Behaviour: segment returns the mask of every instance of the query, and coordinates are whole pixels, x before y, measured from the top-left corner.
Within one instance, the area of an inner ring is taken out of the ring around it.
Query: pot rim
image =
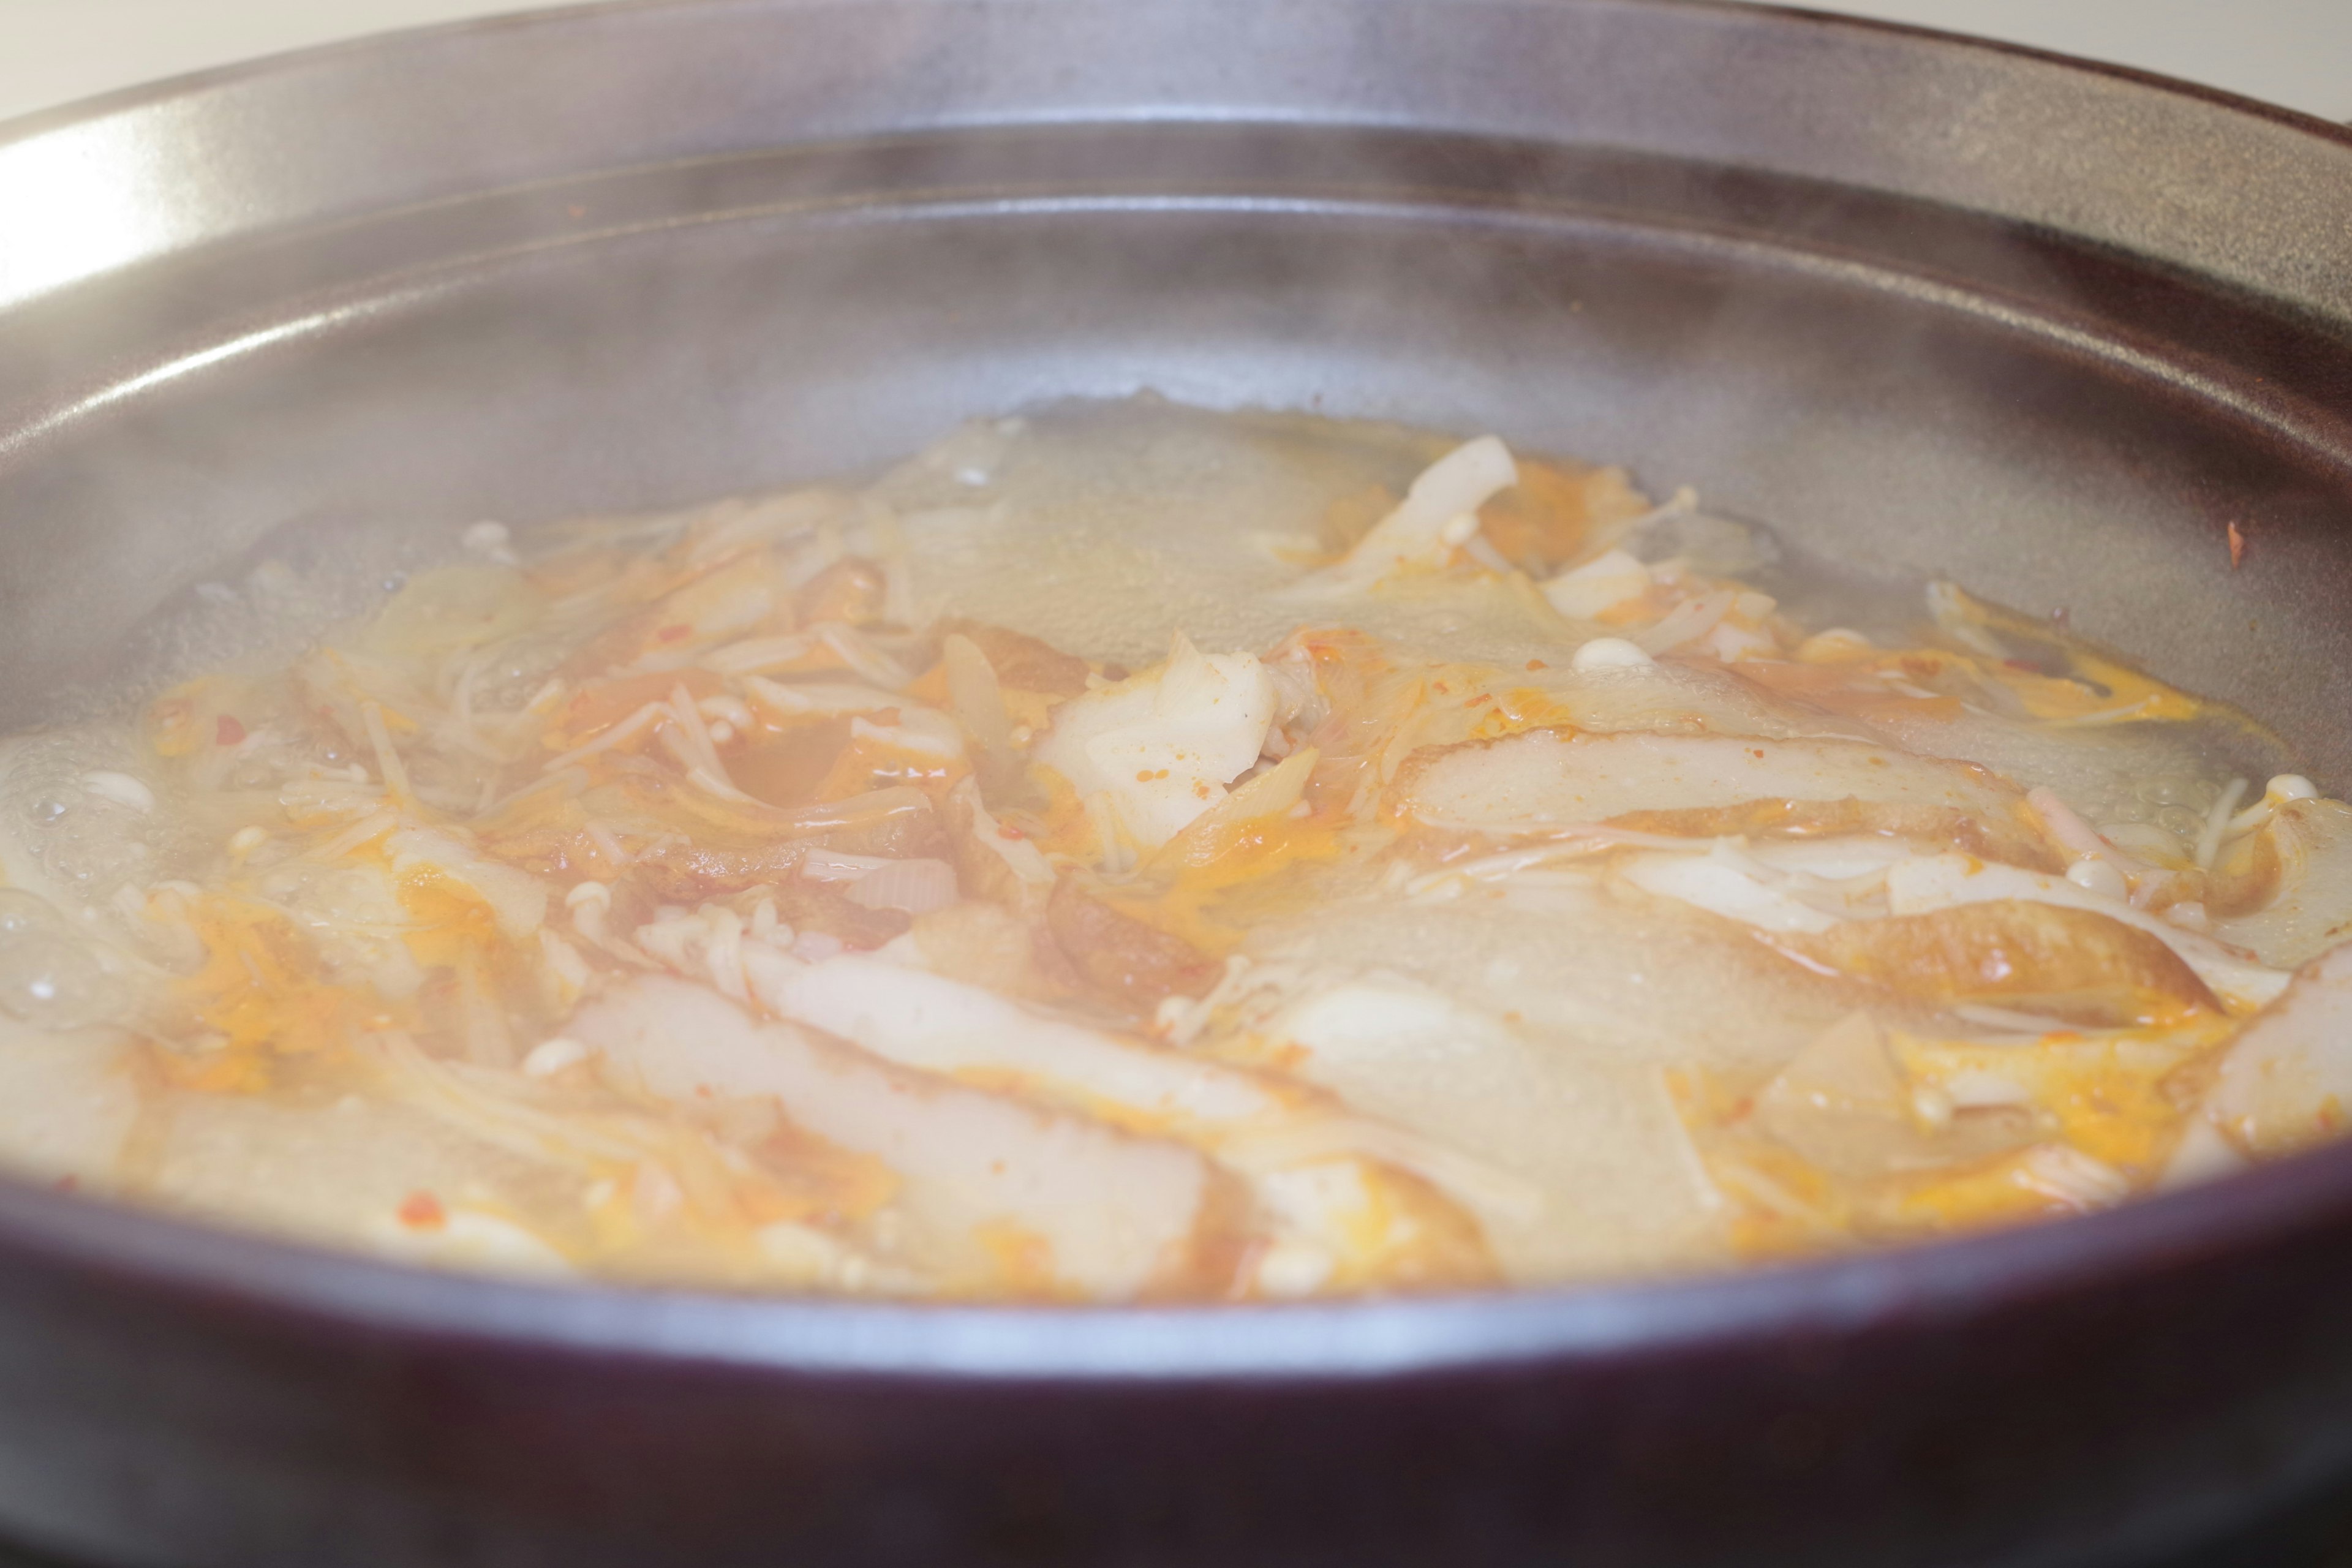
[[[2339,1223],[2352,1202],[2352,1142],[2194,1187],[2144,1197],[2108,1211],[1921,1244],[1689,1276],[1425,1296],[1270,1303],[1180,1305],[956,1304],[722,1292],[709,1289],[533,1280],[427,1268],[275,1237],[13,1179],[0,1179],[0,1251],[65,1275],[164,1283],[191,1298],[329,1327],[352,1325],[490,1348],[817,1375],[1047,1382],[1322,1382],[1676,1355],[1748,1342],[1800,1342],[1935,1328],[2079,1292],[2227,1261]]]
[[[0,119],[0,145],[217,88],[407,47],[542,27],[571,29],[586,26],[625,25],[635,18],[666,11],[744,9],[817,10],[859,4],[859,0],[578,0],[445,22],[401,26],[343,39],[278,50],[230,63],[184,71]],[[1757,0],[1569,0],[1580,9],[1673,9],[1811,29],[1906,38],[1941,49],[2030,60],[2189,98],[2317,135],[2352,148],[2352,122],[2343,123],[2234,91],[2134,67],[1944,28]],[[1499,0],[1504,5],[1543,6],[1557,0]],[[1498,0],[1444,0],[1447,3],[1492,5]],[[1082,6],[1097,0],[1055,0]]]

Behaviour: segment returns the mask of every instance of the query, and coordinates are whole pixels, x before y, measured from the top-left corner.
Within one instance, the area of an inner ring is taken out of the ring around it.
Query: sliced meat
[[[1076,879],[1065,876],[1055,886],[1045,910],[1047,926],[1055,942],[1085,985],[1139,1016],[1147,1016],[1168,995],[1200,997],[1214,987],[1223,969],[1221,963],[1186,941],[1118,910],[1085,889]]]
[[[1872,802],[1850,797],[1835,801],[1757,800],[1723,807],[1635,811],[1612,818],[1610,826],[1633,831],[1686,837],[1727,837],[1827,838],[1863,834],[1880,834],[1917,845],[1943,846],[1983,858],[2058,873],[2066,868],[2049,846],[2011,816],[1986,817],[1957,807]]]
[[[566,1033],[605,1053],[609,1069],[633,1089],[689,1104],[702,1089],[741,1098],[774,1097],[793,1123],[839,1146],[883,1161],[905,1184],[898,1203],[921,1231],[946,1283],[1002,1290],[1040,1288],[1118,1300],[1182,1285],[1198,1290],[1213,1249],[1207,1224],[1214,1186],[1209,1163],[1195,1152],[920,1074],[898,1070],[861,1051],[819,1039],[786,1024],[760,1024],[715,991],[654,975],[619,984],[574,1017]]]
[[[1661,814],[1716,813],[1686,819],[1698,827],[1783,816],[1801,826],[1812,820],[1808,808],[1894,807],[1960,816],[1989,841],[2009,842],[2024,831],[2021,792],[1973,764],[1917,757],[1895,749],[1843,740],[1782,740],[1649,733],[1576,734],[1538,729],[1491,742],[1478,742],[1417,753],[1401,771],[1391,797],[1398,811],[1429,826],[1507,836],[1640,819],[1672,821]],[[1825,826],[1839,816],[1832,808],[1819,814]],[[1950,816],[1927,819],[1952,830]]]
[[[2185,929],[2116,898],[2090,890],[2064,878],[2048,877],[2010,866],[1990,865],[1965,855],[1941,855],[1901,862],[1887,870],[1886,893],[1890,912],[1897,916],[1922,914],[1956,906],[2014,900],[2095,911],[2154,936],[2177,953],[2215,995],[2235,1012],[2252,1012],[2274,999],[2286,985],[2289,975],[2257,963],[2241,950]]]
[[[902,909],[868,907],[848,898],[842,884],[797,879],[776,885],[775,895],[779,918],[798,931],[814,931],[832,936],[852,949],[873,950],[910,931],[914,918]]]
[[[690,904],[731,891],[790,879],[810,850],[825,849],[892,859],[945,858],[948,843],[929,797],[911,786],[896,786],[831,804],[784,811],[762,811],[755,807],[695,803],[708,824],[684,838],[673,833],[651,837],[635,847],[635,870],[664,901]],[[693,791],[678,786],[667,792],[683,802]]]
[[[798,970],[761,988],[761,1001],[787,1016],[840,1036],[901,1065],[988,1084],[1141,1129],[1192,1139],[1246,1181],[1266,1236],[1259,1279],[1270,1292],[1468,1282],[1491,1278],[1492,1265],[1476,1223],[1452,1200],[1524,1215],[1534,1196],[1524,1184],[1430,1142],[1349,1115],[1333,1101],[1241,1068],[1045,1015],[980,987],[873,959],[845,957]]]
[[[1065,698],[1085,693],[1089,668],[1085,660],[1059,650],[1041,639],[1003,627],[963,617],[953,617],[940,625],[940,635],[960,635],[971,640],[987,658],[1002,687]]]
[[[1840,922],[1817,932],[1778,932],[1766,939],[1775,947],[1897,994],[1940,1004],[1988,1003],[2100,1028],[2177,1024],[2199,1011],[2218,1012],[2221,1005],[2189,966],[2157,936],[2092,910],[2014,900],[1954,906],[1925,914]]]
[[[2352,942],[2339,945],[2299,972],[2283,994],[2248,1025],[2224,1057],[2206,1106],[2207,1116],[2238,1146],[2256,1155],[2282,1155],[2331,1140],[2344,1132],[2352,1099]]]
[[[1035,917],[1056,889],[1055,871],[1034,843],[994,816],[984,805],[977,781],[967,778],[950,790],[941,803],[940,815],[961,887],[971,897],[997,903],[1028,917]]]
[[[549,790],[475,829],[478,848],[489,858],[545,878],[609,879],[633,866],[663,901],[687,904],[790,878],[812,848],[889,858],[946,858],[949,844],[931,798],[920,790],[902,784],[826,804],[785,810],[751,802],[720,801],[660,774],[633,773],[570,799]]]
[[[978,986],[877,959],[847,956],[803,967],[761,990],[761,1000],[783,1016],[849,1040],[893,1062],[933,1072],[1013,1081],[1050,1100],[1183,1130],[1234,1125],[1280,1115],[1283,1102],[1271,1086],[1243,1071],[1041,1014]]]

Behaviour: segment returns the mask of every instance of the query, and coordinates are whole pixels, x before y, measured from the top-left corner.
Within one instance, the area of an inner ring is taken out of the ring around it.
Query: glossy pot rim
[[[549,1283],[433,1270],[175,1217],[160,1212],[0,1177],[0,1255],[80,1278],[172,1289],[194,1300],[264,1309],[318,1328],[350,1326],[495,1348],[825,1376],[1063,1382],[1326,1382],[1560,1362],[1633,1360],[1695,1350],[1927,1327],[2185,1267],[2227,1267],[2229,1256],[2338,1223],[2352,1210],[2352,1142],[2196,1188],[2146,1197],[2116,1210],[1928,1244],[1690,1277],[1466,1294],[1259,1305],[1104,1306],[924,1304],[589,1283]],[[0,123],[0,152],[214,92],[373,61],[394,50],[460,48],[496,34],[623,26],[667,13],[829,10],[847,0],[623,0],[410,29],[180,76]],[[1744,25],[1778,37],[1876,37],[1961,57],[2027,62],[2164,97],[2190,100],[2352,153],[2352,129],[2222,91],[2116,66],[1906,25],[1726,0],[1558,0],[1588,13],[1662,9]],[[172,246],[124,262],[169,259]]]
[[[1371,128],[1593,144],[1899,195],[2139,255],[2352,331],[2352,279],[2312,259],[2352,223],[2352,126],[2137,69],[1925,27],[1738,0],[1297,0],[1259,11],[1273,47],[1326,40],[1333,26],[1398,29],[1444,72],[1472,79],[1495,62],[1444,49],[1449,13],[1582,44],[1662,31],[1718,74],[1762,58],[1782,80],[1743,111],[1684,120],[1643,110],[1640,91],[1562,96],[1540,60],[1514,78],[1507,66],[1451,97],[1415,86],[1403,92],[1340,59],[1309,80],[1219,71],[1226,36],[1203,37],[1178,0],[606,0],[388,32],[209,68],[0,121],[0,208],[32,199],[74,229],[64,262],[36,255],[29,272],[0,246],[0,310],[106,275],[287,226],[331,225],[494,189],[550,184],[631,165],[692,163],[814,142],[1094,123],[1251,122]],[[886,38],[884,65],[940,74],[907,33],[937,18],[993,20],[1034,13],[1085,34],[1076,48],[1195,57],[1182,71],[1121,59],[1101,72],[1041,73],[1019,55],[992,54],[936,97],[912,105],[789,60],[751,56],[724,85],[751,101],[663,105],[637,121],[584,111],[596,98],[543,72],[515,99],[485,74],[568,49],[565,65],[625,58],[607,91],[659,82],[665,50],[708,48],[696,28],[750,36],[777,26],[819,35],[846,19]],[[1916,116],[1853,136],[1801,101],[1880,70],[1928,98]],[[2142,157],[2187,161],[2194,177],[2149,203],[2104,174]],[[291,116],[321,135],[275,139]]]
[[[70,1275],[167,1287],[193,1300],[268,1310],[293,1319],[515,1350],[820,1375],[1028,1382],[1332,1382],[1541,1363],[1630,1361],[1723,1347],[1919,1331],[2184,1268],[2228,1267],[2230,1258],[2337,1225],[2352,1204],[2352,1143],[2300,1155],[2215,1183],[2144,1197],[2112,1210],[1916,1245],[1676,1278],[1578,1283],[1520,1289],[1276,1303],[1155,1305],[962,1304],[762,1294],[593,1281],[559,1282],[433,1269],[287,1240],[12,1180],[0,1180],[0,1251]]]
[[[0,119],[0,144],[223,87],[334,62],[359,61],[407,45],[463,41],[486,35],[543,27],[569,28],[669,11],[716,10],[746,0],[580,0],[572,4],[528,6],[477,17],[395,27],[343,39],[277,50],[249,58],[184,71]],[[2248,114],[2352,147],[2352,121],[2344,123],[2223,89],[2130,66],[1935,26],[1756,0],[1570,0],[1582,8],[1666,8],[1816,31],[1877,35],[1971,54],[2034,61],[2082,75],[2113,79]],[[857,0],[748,0],[749,5],[811,11],[854,3]],[[1543,5],[1554,0],[1512,0],[1515,4]]]

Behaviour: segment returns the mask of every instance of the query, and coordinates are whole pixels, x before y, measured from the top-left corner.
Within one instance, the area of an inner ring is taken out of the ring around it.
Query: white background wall
[[[2194,79],[2339,121],[2352,121],[2352,0],[1816,0],[1816,7],[1990,36]],[[142,80],[369,32],[522,8],[518,0],[0,0],[0,119]]]

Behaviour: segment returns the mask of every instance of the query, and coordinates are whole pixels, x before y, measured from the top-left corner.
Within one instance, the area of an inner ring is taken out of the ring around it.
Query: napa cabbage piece
[[[580,1214],[581,1173],[568,1163],[498,1143],[401,1100],[346,1095],[328,1103],[234,1096],[188,1096],[173,1101],[121,1170],[122,1188],[174,1211],[260,1228],[291,1239],[347,1246],[356,1237],[373,1249],[434,1266],[548,1277],[572,1275],[571,1254],[585,1244],[584,1226],[568,1236],[541,1218],[549,1212]]]
[[[1165,662],[1122,683],[1069,700],[1055,711],[1052,731],[1036,745],[1035,761],[1059,773],[1081,797],[1104,799],[1119,830],[1141,847],[1156,848],[1226,797],[1226,786],[1257,762],[1275,715],[1276,693],[1265,668],[1254,654],[1203,655],[1180,634]]]
[[[0,1020],[0,1160],[16,1175],[101,1193],[120,1184],[122,1154],[141,1110],[133,1043],[118,1030],[81,1027],[58,1030],[7,1017]]]
[[[1430,1140],[1449,1141],[1518,1178],[1536,1195],[1533,1203],[1470,1203],[1506,1275],[1520,1281],[1621,1271],[1654,1272],[1711,1261],[1723,1255],[1704,1190],[1655,1070],[1625,1061],[1580,1061],[1572,1047],[1517,1028],[1498,1016],[1399,973],[1378,971],[1310,977],[1298,985],[1299,996],[1258,1026],[1288,1057],[1299,1075]]]
[[[1412,898],[1359,898],[1254,932],[1230,1000],[1212,996],[1201,1037],[1244,1057],[1261,1053],[1366,1113],[1465,1151],[1531,1184],[1542,1198],[1538,1211],[1477,1210],[1507,1277],[1519,1280],[1666,1272],[1724,1261],[1732,1252],[1721,1209],[1693,1154],[1664,1078],[1669,1069],[1696,1062],[1743,1076],[1769,1070],[1853,1005],[1842,990],[1700,916],[1662,903],[1627,903],[1596,880],[1553,880],[1539,871]]]

